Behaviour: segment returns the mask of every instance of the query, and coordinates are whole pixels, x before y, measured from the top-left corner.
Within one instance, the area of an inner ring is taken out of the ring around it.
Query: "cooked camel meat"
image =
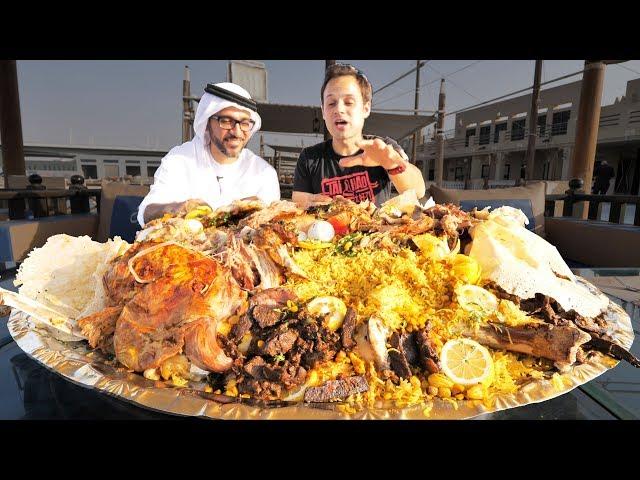
[[[238,342],[243,338],[245,334],[249,332],[252,326],[252,322],[251,317],[247,314],[241,315],[238,321],[232,328],[229,336],[231,340]]]
[[[217,216],[221,214],[240,215],[249,215],[256,211],[264,209],[267,205],[257,197],[253,196],[235,200],[229,204],[217,208],[211,212],[208,216]]]
[[[492,282],[487,283],[487,288],[491,288],[494,292],[497,298],[511,301],[516,305],[520,306],[521,302],[520,298],[515,295],[509,293],[504,290],[496,284]],[[537,308],[533,305],[530,310],[526,310],[523,306],[522,309],[529,312]]]
[[[395,332],[389,337],[389,343],[391,347],[388,352],[390,365],[391,369],[401,378],[410,378],[412,374],[410,366],[416,362],[418,354],[414,334],[401,333]]]
[[[259,283],[254,284],[254,288],[258,290],[277,287],[284,282],[284,275],[276,263],[273,261],[268,253],[262,250],[257,249],[254,245],[250,244],[246,246],[246,251],[251,259],[252,263],[252,269],[255,269],[259,278]]]
[[[283,270],[272,259],[269,253],[263,250],[257,248],[252,244],[248,244],[240,238],[230,234],[220,250],[215,252],[214,256],[218,256],[223,263],[230,268],[234,277],[242,288],[248,291],[252,291],[276,287],[282,284],[284,280]]]
[[[166,360],[178,354],[183,350],[184,344],[185,329],[181,327],[181,318],[177,315],[169,315],[167,319],[163,312],[147,312],[146,305],[137,303],[135,297],[123,310],[117,321],[113,342],[116,357],[118,361],[130,369],[139,372],[158,367]]]
[[[434,343],[429,339],[428,328],[426,328],[416,332],[415,339],[418,349],[418,361],[422,368],[431,373],[438,373],[440,370],[439,365],[439,361]]]
[[[284,318],[284,313],[279,308],[265,305],[256,305],[251,311],[251,315],[260,328],[264,328],[274,326]]]
[[[114,354],[113,341],[113,335],[115,331],[117,321],[122,311],[122,306],[108,307],[91,316],[78,319],[78,325],[81,329],[83,335],[87,337],[89,343],[93,348],[97,348],[108,354]]]
[[[619,360],[624,360],[635,366],[640,367],[640,361],[631,353],[608,339],[608,328],[606,322],[601,315],[595,318],[584,317],[573,310],[566,312],[554,299],[542,294],[536,294],[534,298],[528,299],[521,299],[517,296],[506,294],[498,289],[498,295],[505,297],[519,305],[522,310],[528,312],[531,316],[540,318],[551,325],[568,327],[575,326],[584,333],[590,336],[591,340],[581,346],[584,351],[597,350]]]
[[[579,348],[591,339],[588,334],[571,325],[563,326],[556,326],[543,322],[532,324],[528,324],[521,327],[508,327],[504,325],[490,324],[486,326],[480,326],[478,330],[466,332],[465,336],[472,338],[481,344],[494,348],[517,352],[548,359],[565,364],[573,364],[576,360],[576,355]]]
[[[266,225],[256,230],[252,236],[253,245],[260,250],[267,252],[271,260],[281,267],[290,272],[307,279],[307,274],[294,262],[289,253],[287,242],[291,245],[297,245],[297,236],[292,232],[287,231],[281,224],[272,224]]]
[[[608,331],[608,327],[606,323],[601,316],[593,318],[584,317],[580,315],[573,310],[568,311],[570,312],[566,312],[566,317],[570,320],[577,326],[582,329],[590,333],[594,333],[599,336],[606,335]]]
[[[261,356],[256,356],[252,358],[252,359],[245,363],[244,368],[243,366],[244,371],[252,377],[258,379],[263,379],[264,377],[263,372],[263,368],[266,364],[265,360]]]
[[[230,368],[233,361],[224,351],[219,344],[217,338],[217,323],[208,318],[189,323],[186,330],[185,345],[185,353],[191,362],[201,369],[219,372],[225,371]]]
[[[228,242],[227,254],[225,256],[226,264],[231,270],[232,274],[240,286],[244,289],[249,291],[254,289],[260,282],[261,279],[248,248],[243,241],[231,236]]]
[[[263,366],[262,373],[265,379],[273,382],[277,382],[283,385],[286,389],[290,389],[296,386],[303,384],[307,375],[306,369],[298,365],[295,365],[287,362],[283,365],[267,364]]]
[[[618,360],[622,360],[626,361],[635,367],[640,367],[640,360],[631,353],[619,345],[611,341],[599,337],[592,333],[591,336],[591,340],[584,345],[584,348],[596,350],[606,354]]]
[[[369,387],[365,378],[361,376],[352,376],[344,379],[336,380],[332,380],[327,382],[321,386],[308,388],[305,392],[304,397],[304,401],[310,403],[328,402],[335,400],[343,400],[353,394],[368,391]]]
[[[457,360],[459,328],[470,328],[464,335],[486,346],[552,360],[560,371],[571,364],[588,362],[597,351],[640,367],[640,361],[612,340],[619,338],[608,315],[582,308],[589,295],[576,302],[560,304],[565,290],[546,291],[537,287],[516,291],[532,298],[522,299],[498,287],[509,284],[487,275],[476,281],[463,274],[465,245],[480,238],[471,235],[493,220],[484,212],[466,213],[453,205],[437,205],[429,210],[405,200],[380,206],[338,198],[324,207],[305,211],[289,202],[275,202],[269,207],[252,199],[238,202],[206,215],[202,209],[183,218],[167,216],[151,223],[130,249],[121,251],[103,277],[106,309],[78,320],[79,331],[92,347],[113,353],[121,364],[150,378],[173,379],[176,385],[191,377],[190,367],[207,370],[209,384],[224,393],[265,400],[281,399],[311,402],[330,402],[368,391],[373,378],[377,387],[361,400],[369,404],[391,397],[399,406],[407,396],[419,397],[415,375],[424,394],[426,387],[449,399],[452,393],[434,386],[439,378],[429,374],[452,375]],[[298,241],[318,219],[332,223],[336,234],[332,242]],[[414,236],[427,233],[447,242],[450,255],[431,255]],[[505,388],[506,382],[487,383],[490,366],[467,383],[482,384],[486,400]],[[307,303],[320,296],[336,296],[344,302],[320,314]],[[476,316],[473,307],[483,303],[482,286],[516,305],[486,297],[487,315]],[[525,245],[517,253],[533,265],[538,259]],[[467,297],[456,290],[461,281],[474,284]],[[422,323],[432,315],[436,312],[438,328],[433,331]],[[548,362],[525,365],[528,370],[546,370]],[[519,354],[499,357],[509,365],[520,360]],[[492,256],[493,249],[472,258],[477,262]],[[413,380],[415,392],[403,388],[405,380]],[[401,309],[401,324],[391,311]],[[524,319],[524,311],[532,321],[509,326]],[[511,238],[494,234],[492,240]],[[500,262],[507,269],[514,262]],[[570,294],[574,285],[565,285]],[[432,285],[434,294],[425,294]],[[442,362],[437,352],[443,348]],[[482,264],[483,274],[490,269]]]
[[[417,235],[433,231],[435,226],[436,222],[432,217],[428,216],[424,216],[417,221],[391,229],[390,232],[392,236],[408,236]]]
[[[350,349],[354,347],[356,343],[353,338],[355,327],[356,329],[357,316],[354,308],[348,307],[343,321],[341,339],[343,348]]]
[[[297,296],[291,290],[284,288],[272,288],[259,291],[251,296],[249,305],[252,309],[255,305],[278,306],[283,306],[287,304],[287,301],[297,302]]]
[[[271,327],[275,325],[286,317],[286,313],[284,310],[287,306],[288,302],[296,302],[297,298],[295,294],[289,290],[284,288],[272,288],[260,291],[251,297],[249,304],[249,308],[252,318],[260,328],[264,328]]]
[[[199,367],[211,371],[224,371],[230,367],[231,359],[227,357],[217,343],[216,334],[218,321],[230,316],[239,309],[246,297],[246,293],[241,290],[226,267],[213,259],[173,243],[161,244],[149,243],[137,248],[117,260],[112,269],[105,277],[105,288],[111,301],[121,306],[122,311],[117,320],[112,344],[118,361],[134,371],[142,371],[160,366],[163,361],[185,349],[188,359]],[[83,319],[84,329],[91,329],[93,325],[104,321],[105,313],[99,312]],[[95,340],[99,343],[104,336]]]
[[[277,217],[284,215],[299,215],[303,213],[303,210],[296,206],[294,203],[286,201],[272,202],[268,209],[264,209],[256,211],[238,222],[238,227],[242,228],[246,226],[255,229],[272,221]]]
[[[266,380],[261,380],[250,378],[236,384],[240,394],[247,394],[255,398],[267,400],[280,398],[284,387],[279,383]]]
[[[287,353],[292,347],[298,337],[298,332],[294,330],[287,330],[281,333],[277,332],[271,335],[265,342],[263,349],[265,354],[273,356]]]

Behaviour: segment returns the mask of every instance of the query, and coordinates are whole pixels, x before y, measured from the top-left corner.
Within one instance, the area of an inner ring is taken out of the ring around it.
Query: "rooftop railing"
[[[578,216],[579,208],[576,208],[583,202],[588,202],[588,211],[587,218],[591,220],[603,220],[613,224],[623,224],[628,210],[631,206],[635,206],[635,211],[633,224],[640,227],[640,195],[608,195],[588,194],[583,191],[583,181],[580,179],[574,179],[569,182],[569,189],[563,194],[547,195],[545,205],[545,216],[560,216],[567,217]],[[606,210],[602,207],[606,204],[610,204],[609,212],[607,218],[603,219],[603,215]]]
[[[455,137],[455,130],[444,131],[445,143],[445,148],[451,150],[459,150],[470,149],[477,150],[490,149],[495,146],[506,147],[512,146],[512,142],[526,142],[528,137],[528,128],[520,129],[514,129],[499,131],[497,135],[495,131],[478,135],[472,135],[468,137]],[[537,143],[542,144],[551,142],[554,137],[558,137],[565,136],[568,132],[568,126],[569,122],[563,122],[550,125],[538,126],[536,131],[537,139]],[[423,149],[428,155],[435,154],[435,141],[430,137],[429,141],[424,143]]]
[[[101,193],[101,189],[88,189],[84,184],[84,178],[79,175],[72,175],[70,189],[46,189],[42,184],[42,179],[39,175],[35,174],[29,177],[30,185],[24,189],[0,189],[0,200],[7,201],[8,205],[8,220],[33,219],[57,215],[85,213],[90,213],[92,209],[90,198],[95,198],[95,209],[99,213]]]

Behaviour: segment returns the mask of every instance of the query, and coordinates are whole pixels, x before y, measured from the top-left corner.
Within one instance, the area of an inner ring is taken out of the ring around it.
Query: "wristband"
[[[406,166],[402,165],[400,165],[392,169],[387,170],[388,175],[397,175],[402,173],[406,171]]]

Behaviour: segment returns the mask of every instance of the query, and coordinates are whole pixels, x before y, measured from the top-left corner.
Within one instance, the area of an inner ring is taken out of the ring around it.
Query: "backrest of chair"
[[[475,207],[481,209],[487,206],[494,208],[505,206],[521,209],[529,220],[528,228],[544,238],[545,182],[534,182],[522,187],[501,188],[482,190],[454,190],[442,188],[435,185],[430,185],[429,190],[435,202],[441,204],[451,203],[459,206],[466,211],[470,211]]]
[[[138,208],[140,204],[149,191],[149,186],[143,185],[132,185],[119,182],[105,182],[102,186],[100,212],[100,222],[98,232],[98,241],[103,242],[110,238],[118,236],[131,243],[135,238],[135,233],[141,228],[137,221],[137,216]]]

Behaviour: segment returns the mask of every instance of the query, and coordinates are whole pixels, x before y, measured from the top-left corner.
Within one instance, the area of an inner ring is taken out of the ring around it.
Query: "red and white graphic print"
[[[368,199],[372,202],[375,202],[375,197],[374,188],[378,187],[378,182],[372,183],[367,171],[363,171],[339,177],[324,178],[321,182],[321,193],[333,197],[340,195],[355,202],[360,202]]]

